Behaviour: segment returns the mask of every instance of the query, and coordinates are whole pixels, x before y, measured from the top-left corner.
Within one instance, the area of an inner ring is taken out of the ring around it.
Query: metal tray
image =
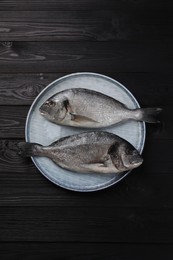
[[[28,113],[26,122],[25,135],[27,142],[35,142],[44,145],[48,145],[60,138],[65,136],[79,133],[86,130],[86,129],[63,126],[56,125],[48,121],[40,115],[39,108],[41,104],[54,94],[63,90],[71,88],[86,88],[101,92],[118,100],[130,108],[138,108],[140,107],[137,101],[127,88],[112,78],[100,74],[85,72],[81,73],[76,73],[65,76],[56,80],[47,86],[37,97],[34,101]],[[44,157],[32,157],[33,162],[42,174],[52,182],[64,188],[71,190],[85,192],[94,191],[106,188],[122,180],[130,171],[118,174],[113,173],[111,174],[85,173],[79,173],[68,171],[59,167],[49,159]],[[143,149],[145,140],[145,123],[143,122],[128,121],[128,122],[106,128],[104,128],[104,131],[112,132],[127,140],[141,153]]]

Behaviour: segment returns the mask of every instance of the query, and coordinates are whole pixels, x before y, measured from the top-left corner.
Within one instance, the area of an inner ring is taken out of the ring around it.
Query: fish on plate
[[[86,132],[61,138],[58,140],[47,146],[43,146],[39,144],[35,143],[20,142],[18,146],[20,150],[20,154],[25,157],[31,156],[35,156],[48,157],[55,163],[59,166],[63,168],[71,171],[83,173],[84,172],[107,173],[117,173],[127,171],[135,168],[141,165],[143,161],[142,157],[139,153],[129,142],[114,134],[103,131],[92,131],[90,132]]]
[[[159,122],[156,116],[161,112],[162,108],[145,108],[129,109],[126,105],[111,97],[103,94],[99,92],[87,89],[77,88],[73,88],[62,91],[54,95],[44,102],[39,109],[42,116],[43,116],[48,120],[56,124],[65,125],[76,127],[93,128],[107,127],[118,123],[127,121],[128,120],[143,121],[151,123],[155,123]]]

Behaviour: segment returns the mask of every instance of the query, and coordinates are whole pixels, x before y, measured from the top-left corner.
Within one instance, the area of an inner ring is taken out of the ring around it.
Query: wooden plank
[[[16,1],[12,0],[7,0],[9,1],[1,1],[0,5],[0,9],[4,11],[4,10],[8,11],[9,9],[12,10],[39,10],[37,11],[44,10],[88,10],[97,9],[108,8],[112,8],[115,6],[119,6],[118,2],[117,4],[113,3],[113,1],[109,0],[108,1],[104,0],[99,1],[95,0],[91,1],[92,0],[81,0],[83,1],[76,0],[78,1],[72,0],[68,1],[68,0],[63,1],[59,0],[58,1],[52,0],[49,1],[45,0],[41,1],[39,0],[33,1],[35,0],[27,1],[21,1],[17,5]],[[121,2],[120,5],[121,7]],[[132,5],[133,7],[133,2]]]
[[[26,10],[27,11],[13,11],[9,10],[5,11],[0,10],[0,22],[36,22],[45,23],[49,22],[55,23],[62,20],[62,23],[71,21],[73,24],[73,20],[76,21],[75,24],[80,23],[80,21],[92,23],[97,20],[102,23],[101,18],[107,22],[108,22],[113,18],[121,19],[121,21],[127,23],[128,21],[134,23],[137,18],[141,24],[149,26],[150,21],[153,21],[153,25],[159,25],[172,24],[173,20],[171,14],[171,9],[167,5],[163,5],[162,9],[155,7],[155,9],[158,12],[153,13],[153,8],[146,6],[143,10],[140,6],[132,10],[128,8],[118,9],[115,10],[111,8],[107,10],[108,9],[100,10],[82,10],[84,11],[70,10],[71,11],[66,10],[40,11],[38,12]],[[167,15],[166,20],[164,15]],[[146,21],[148,16],[148,22]],[[162,17],[161,15],[162,12]]]
[[[82,71],[105,72],[162,72],[172,72],[172,62],[171,60],[172,54],[171,50],[172,44],[171,42],[157,42],[159,43],[151,42],[147,43],[141,42],[126,42],[122,41],[122,42],[46,42],[3,42],[0,46],[0,72],[10,73],[29,72],[35,73],[52,72],[71,72]]]
[[[127,208],[117,207],[113,207],[105,209],[104,207],[97,207],[90,208],[85,206],[81,207],[49,207],[47,210],[47,207],[1,207],[0,216],[0,228],[1,232],[0,237],[0,241],[13,242],[26,241],[73,242],[115,242],[126,243],[130,241],[132,243],[173,243],[173,225],[172,221],[173,215],[173,209],[165,209],[163,210],[157,209],[135,208],[131,207]]]
[[[28,2],[27,0],[23,1],[19,1],[17,2],[14,0],[4,0],[0,1],[0,10],[4,11],[15,10],[37,10],[35,11],[47,10],[94,10],[92,9],[99,10],[105,10],[115,8],[113,9],[135,8],[139,8],[143,9],[147,7],[148,6],[151,8],[155,8],[155,10],[158,8],[163,8],[166,4],[166,6],[171,8],[173,7],[172,2],[173,1],[169,1],[163,2],[162,0],[154,1],[156,0],[149,1],[151,0],[142,0],[138,1],[130,0],[122,0],[118,1],[106,0],[99,0],[101,1],[95,0],[63,0],[65,1],[59,0],[31,0]]]
[[[22,106],[1,106],[0,109],[0,138],[12,138],[15,136],[18,138],[24,138],[25,124],[26,119],[29,108],[30,107]]]
[[[54,74],[50,74],[36,73],[34,74],[1,74],[0,77],[0,105],[11,106],[12,104],[15,105],[31,105],[34,100],[39,93],[50,83],[54,81],[56,79],[60,77],[66,75],[61,73]]]
[[[8,259],[9,260],[19,259],[23,256],[23,259],[32,260],[43,260],[50,259],[48,260],[61,259],[73,259],[77,260],[100,259],[111,259],[109,260],[118,259],[123,260],[130,259],[139,260],[137,259],[146,260],[151,260],[155,259],[160,260],[166,259],[167,260],[171,260],[173,255],[172,250],[172,244],[138,244],[126,243],[122,244],[118,243],[57,243],[55,242],[51,243],[41,242],[43,243],[35,242],[26,243],[24,242],[14,242],[10,243],[0,243],[0,256],[2,260]]]
[[[172,85],[173,77],[172,73],[159,73],[159,77],[157,73],[122,73],[114,72],[102,73],[109,76],[118,81],[122,84],[129,89],[136,98],[142,107],[153,106],[171,106],[173,97],[173,90]],[[49,84],[55,80],[63,76],[67,75],[67,73],[60,73],[43,73],[19,74],[0,73],[0,105],[31,105],[34,100],[39,93]]]
[[[172,28],[173,26],[172,11],[166,7],[167,8],[153,12],[153,9],[148,9],[144,10],[138,9],[133,11],[130,9],[121,10],[85,11],[41,11],[37,12],[33,11],[0,11],[0,41],[46,41],[102,41],[139,40],[146,41],[168,39],[173,39]]]
[[[2,140],[0,144],[0,206],[54,206],[58,205],[60,207],[78,206],[101,207],[131,207],[163,208],[172,208],[172,184],[173,178],[172,173],[173,169],[171,148],[173,144],[172,140],[164,141],[166,140],[153,140],[147,141],[144,154],[143,155],[144,161],[143,165],[136,169],[117,185],[115,185],[108,189],[94,193],[82,193],[72,192],[61,188],[53,184],[44,177],[36,168],[30,159],[21,158],[17,153],[17,141],[10,141]]]

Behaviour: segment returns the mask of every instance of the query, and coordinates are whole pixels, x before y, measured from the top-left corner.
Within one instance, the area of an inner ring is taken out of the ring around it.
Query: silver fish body
[[[56,94],[47,100],[40,108],[40,113],[47,119],[52,122],[57,124],[77,127],[92,128],[97,128],[110,126],[115,124],[129,120],[144,121],[154,123],[158,121],[155,117],[161,110],[160,108],[132,109],[127,108],[125,105],[111,97],[98,92],[86,89],[78,88],[73,88],[62,91]]]
[[[26,143],[20,143],[19,147],[23,156],[41,156],[50,158],[53,161],[59,166],[68,170],[78,172],[114,173],[117,173],[129,170],[137,167],[142,164],[143,161],[139,153],[130,143],[123,139],[111,133],[106,132],[102,131],[96,131],[92,132],[86,132],[62,138],[48,146],[41,146],[40,144]]]

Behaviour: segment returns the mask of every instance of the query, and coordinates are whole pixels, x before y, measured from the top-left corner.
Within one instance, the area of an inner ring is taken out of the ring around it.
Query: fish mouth
[[[45,112],[44,111],[40,111],[41,116],[42,115],[45,115]]]
[[[138,167],[139,166],[143,163],[143,159],[141,158],[139,159],[138,157],[138,159],[133,161],[132,163],[134,167]]]
[[[131,160],[128,162],[124,161],[123,163],[126,168],[131,168],[131,169],[139,167],[143,162],[143,159],[139,157],[140,158],[133,158],[133,160]]]
[[[40,114],[44,116],[46,113],[46,111],[42,109],[42,105],[39,109]]]

